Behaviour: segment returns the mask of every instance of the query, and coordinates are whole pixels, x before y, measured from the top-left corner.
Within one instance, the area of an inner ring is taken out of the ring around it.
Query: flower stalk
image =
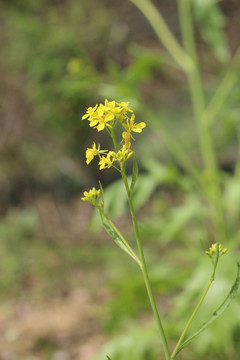
[[[135,140],[132,133],[141,133],[146,125],[144,122],[138,123],[135,122],[135,116],[132,112],[127,103],[117,103],[114,101],[110,102],[106,99],[104,104],[96,105],[95,107],[87,109],[87,113],[82,118],[83,120],[88,119],[90,126],[95,128],[99,131],[106,129],[112,139],[113,143],[114,151],[100,150],[100,145],[93,144],[92,148],[88,148],[86,152],[86,161],[88,165],[93,160],[95,156],[99,156],[99,169],[114,167],[121,173],[122,179],[125,187],[137,245],[140,259],[138,259],[133,250],[104,212],[104,199],[99,200],[100,190],[93,189],[84,193],[83,200],[91,203],[99,209],[103,221],[107,222],[105,229],[114,237],[120,239],[119,245],[135,259],[141,268],[145,285],[153,313],[155,317],[162,341],[166,360],[171,360],[167,340],[157,308],[151,287],[146,263],[140,237],[139,230],[132,200],[132,191],[129,187],[126,174],[126,162],[133,154],[131,147],[131,140]],[[114,129],[118,122],[123,128],[122,137],[122,141],[118,145],[115,135]]]
[[[225,221],[223,213],[223,206],[221,200],[220,187],[220,183],[216,155],[210,129],[210,121],[207,119],[205,111],[206,107],[202,83],[199,68],[199,64],[192,20],[191,7],[191,0],[178,0],[179,8],[179,15],[183,42],[185,50],[191,58],[193,62],[193,66],[191,70],[186,72],[189,84],[189,88],[192,105],[198,131],[199,140],[202,157],[205,169],[205,189],[207,197],[210,199],[210,206],[212,213],[212,217],[215,229],[216,239],[224,242],[226,239],[226,230]]]
[[[225,254],[226,253],[228,249],[226,248],[222,249],[222,248],[221,244],[215,243],[206,251],[205,252],[209,257],[211,261],[213,266],[213,270],[211,276],[207,285],[198,303],[195,308],[186,325],[174,349],[171,355],[171,359],[175,358],[184,339],[188,330],[196,315],[206,296],[215,278],[215,274],[218,262],[220,256]]]
[[[142,272],[147,292],[152,309],[153,313],[155,317],[160,334],[165,355],[166,360],[171,360],[168,344],[165,332],[162,323],[156,304],[152,291],[149,278],[147,267],[143,250],[140,237],[139,231],[131,196],[129,186],[127,181],[126,174],[124,169],[122,169],[121,173],[124,184],[126,189],[131,216],[135,234],[135,236],[142,265]]]
[[[87,113],[82,118],[83,120],[88,119],[90,126],[97,129],[97,131],[107,130],[107,133],[111,136],[114,150],[101,150],[100,145],[96,145],[94,141],[92,147],[86,150],[86,163],[89,164],[95,157],[99,157],[99,170],[113,167],[120,172],[125,188],[139,255],[139,258],[132,248],[106,214],[104,208],[104,193],[101,184],[99,190],[93,188],[87,192],[85,190],[83,200],[95,206],[99,210],[103,225],[109,234],[119,247],[123,249],[129,256],[134,259],[141,269],[145,285],[152,311],[157,323],[165,356],[165,360],[173,360],[184,345],[183,341],[189,328],[199,309],[215,277],[215,273],[219,258],[227,252],[226,248],[222,248],[221,244],[215,243],[205,252],[209,257],[213,266],[213,271],[210,280],[190,318],[187,323],[173,351],[172,355],[170,355],[169,347],[165,331],[157,308],[156,303],[151,286],[146,262],[140,236],[139,229],[133,204],[132,195],[138,175],[138,169],[135,155],[133,162],[133,168],[131,185],[129,187],[126,171],[126,164],[129,159],[134,153],[131,147],[131,140],[135,140],[132,133],[141,133],[146,126],[145,122],[135,123],[135,116],[130,108],[128,103],[117,103],[114,101],[110,102],[106,99],[104,104],[97,105],[93,108],[87,109]],[[122,140],[118,143],[114,131],[116,126],[122,127]]]

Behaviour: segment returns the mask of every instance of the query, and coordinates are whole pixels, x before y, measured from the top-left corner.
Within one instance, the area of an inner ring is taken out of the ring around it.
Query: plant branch
[[[161,320],[159,315],[154,297],[152,291],[149,278],[144,254],[142,246],[138,227],[137,223],[134,209],[131,197],[129,186],[127,181],[126,174],[124,169],[122,169],[121,173],[124,184],[126,189],[128,200],[131,215],[135,233],[137,245],[138,247],[140,258],[142,265],[142,272],[145,284],[149,299],[155,318],[157,322],[158,328],[160,332],[166,360],[171,360],[170,353],[168,347],[167,339],[165,334]]]
[[[208,105],[203,114],[204,122],[208,123],[211,125],[214,119],[221,109],[227,97],[234,86],[238,79],[236,75],[236,67],[239,66],[240,54],[240,47],[236,52],[229,66],[229,69],[218,87],[214,95]]]
[[[130,0],[144,15],[147,19],[154,30],[159,39],[162,43],[168,52],[178,65],[186,71],[189,71],[193,67],[192,60],[184,50],[179,44],[171,32],[161,14],[152,3],[150,0]]]
[[[179,339],[177,344],[174,349],[174,350],[171,355],[171,359],[174,359],[178,352],[178,350],[183,341],[184,338],[190,326],[198,311],[203,301],[206,296],[209,289],[214,279],[212,276],[209,280],[209,281],[206,288],[203,293],[197,305],[187,323]]]
[[[219,174],[216,156],[209,125],[204,116],[205,106],[205,102],[202,84],[200,74],[193,27],[191,9],[191,0],[179,0],[179,12],[182,36],[185,49],[188,54],[192,59],[194,63],[194,68],[190,71],[186,72],[188,79],[191,99],[195,118],[198,130],[199,139],[201,152],[205,169],[206,194],[209,200],[212,213],[213,222],[215,227],[216,237],[220,242],[224,242],[226,237],[226,230],[221,199]]]
[[[213,269],[212,274],[206,287],[197,305],[194,310],[185,327],[179,339],[171,356],[171,359],[173,360],[179,351],[178,352],[180,345],[181,345],[188,330],[200,307],[207,294],[210,287],[215,278],[215,274],[219,258],[219,246],[217,242],[217,249],[214,261],[213,262]]]

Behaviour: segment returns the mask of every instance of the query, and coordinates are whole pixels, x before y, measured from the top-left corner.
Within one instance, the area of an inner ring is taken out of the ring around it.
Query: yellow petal
[[[97,130],[100,131],[101,131],[105,128],[105,124],[103,122],[101,123],[97,126]]]
[[[111,114],[106,115],[104,120],[107,121],[113,120],[114,118],[114,114],[110,113]]]
[[[100,121],[96,120],[91,120],[89,125],[91,126],[89,127],[94,127],[96,125],[98,125],[96,124]]]

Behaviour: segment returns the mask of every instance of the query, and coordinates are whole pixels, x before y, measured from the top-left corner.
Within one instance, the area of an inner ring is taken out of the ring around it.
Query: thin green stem
[[[211,277],[206,288],[203,293],[197,305],[187,323],[176,345],[174,350],[171,355],[171,359],[174,359],[177,353],[179,348],[182,343],[185,336],[191,324],[199,309],[203,301],[206,296],[209,289],[214,279],[215,278]]]
[[[167,340],[162,324],[157,308],[155,300],[152,291],[149,278],[144,254],[141,242],[140,237],[139,231],[137,223],[134,209],[131,197],[129,186],[127,181],[126,174],[124,169],[122,169],[121,173],[124,184],[126,189],[128,200],[131,215],[135,233],[138,248],[141,262],[142,264],[142,271],[145,284],[152,310],[154,314],[160,333],[164,350],[166,360],[171,360],[170,354],[168,346]]]
[[[210,205],[212,209],[212,215],[217,239],[224,242],[226,235],[225,220],[224,222],[223,208],[221,200],[220,183],[217,163],[215,151],[212,140],[209,123],[204,115],[205,107],[205,102],[202,84],[200,74],[193,27],[191,9],[191,0],[179,0],[179,12],[182,36],[185,49],[188,54],[192,59],[194,63],[194,66],[191,71],[186,72],[189,82],[190,94],[197,126],[201,151],[205,169],[205,176],[207,195],[210,201]]]
[[[115,152],[118,152],[119,147],[118,146],[115,135],[114,130],[112,127],[111,129],[110,132],[111,130],[111,135],[113,142],[115,150]]]
[[[150,0],[129,0],[136,5],[148,20],[153,29],[160,40],[169,53],[178,65],[186,71],[189,71],[193,66],[191,58],[188,55],[180,45],[172,34],[169,28],[163,18],[161,14],[153,4]]]
[[[185,327],[173,351],[171,355],[171,359],[173,360],[177,354],[179,348],[182,343],[187,332],[200,307],[207,294],[210,287],[215,278],[215,275],[218,262],[219,258],[219,246],[217,242],[217,249],[214,261],[211,259],[213,262],[213,269],[212,274],[206,287],[197,305],[194,310]]]
[[[215,93],[204,112],[203,117],[204,117],[204,121],[210,124],[212,124],[212,123],[214,119],[221,109],[224,104],[225,101],[230,92],[236,83],[238,79],[236,72],[237,72],[237,65],[239,68],[240,52],[240,47],[236,52],[230,64],[229,63],[229,68],[223,79],[217,89]]]
[[[179,10],[180,22],[182,37],[183,42],[185,50],[188,55],[192,60],[193,64],[191,71],[187,72],[189,79],[191,89],[191,93],[194,111],[196,117],[200,119],[202,114],[205,107],[205,102],[199,67],[198,57],[197,53],[195,40],[193,26],[192,21],[191,6],[192,0],[179,0]]]

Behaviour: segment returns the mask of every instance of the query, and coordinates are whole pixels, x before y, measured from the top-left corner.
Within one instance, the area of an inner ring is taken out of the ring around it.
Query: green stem
[[[174,350],[171,355],[171,359],[174,359],[183,340],[191,324],[199,309],[203,301],[206,296],[209,289],[214,279],[215,278],[211,277],[206,288],[203,293],[196,307],[193,312],[184,329],[182,333]]]
[[[225,224],[221,199],[220,184],[217,161],[211,135],[209,123],[204,115],[205,107],[205,102],[202,84],[200,74],[193,27],[191,9],[191,0],[179,0],[179,12],[182,36],[185,49],[194,62],[194,66],[191,71],[186,72],[189,82],[190,94],[198,130],[200,147],[205,168],[206,179],[206,185],[207,195],[210,201],[210,205],[212,209],[212,214],[217,240],[225,242],[226,234]]]
[[[206,296],[211,285],[215,278],[215,274],[219,258],[219,246],[217,242],[217,249],[214,261],[213,262],[213,269],[212,274],[210,278],[206,288],[203,293],[197,305],[194,310],[185,327],[176,345],[174,350],[171,355],[171,359],[173,360],[177,354],[179,348],[182,343],[185,336],[189,328],[199,309],[203,301]]]
[[[237,72],[237,67],[239,67],[240,53],[240,47],[236,52],[230,64],[229,63],[229,68],[223,79],[217,89],[214,95],[208,105],[203,115],[204,119],[207,123],[212,124],[213,121],[216,116],[220,111],[225,102],[226,99],[232,89],[236,83],[238,79],[236,72]]]
[[[138,248],[141,262],[142,264],[142,271],[145,284],[152,310],[154,314],[160,333],[164,350],[166,360],[171,360],[170,354],[166,337],[162,324],[157,308],[155,300],[152,291],[149,278],[146,264],[142,246],[141,243],[139,231],[137,223],[134,209],[132,201],[129,187],[124,169],[122,168],[121,174],[126,189],[128,200],[131,215],[135,233]]]
[[[115,150],[115,152],[118,152],[119,147],[118,146],[115,135],[113,128],[111,128],[110,132],[111,130],[111,135],[113,142]]]
[[[153,29],[160,40],[169,53],[178,65],[186,71],[189,71],[193,66],[191,58],[188,55],[181,47],[172,34],[161,14],[151,2],[150,0],[129,0],[136,5],[148,20]]]

